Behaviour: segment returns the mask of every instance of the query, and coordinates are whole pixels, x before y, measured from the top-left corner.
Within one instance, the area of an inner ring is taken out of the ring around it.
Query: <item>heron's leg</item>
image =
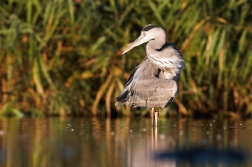
[[[154,108],[152,108],[151,113],[151,118],[152,126],[154,126],[154,112],[155,112]]]
[[[155,111],[155,117],[154,115],[155,119],[155,124],[157,128],[158,125],[158,118],[159,112],[159,108],[156,108]]]

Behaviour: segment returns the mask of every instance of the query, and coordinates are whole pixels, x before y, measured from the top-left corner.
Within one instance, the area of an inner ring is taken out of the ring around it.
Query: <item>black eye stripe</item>
[[[157,26],[152,25],[148,25],[141,30],[143,31],[148,31],[152,29],[152,28],[159,27]]]

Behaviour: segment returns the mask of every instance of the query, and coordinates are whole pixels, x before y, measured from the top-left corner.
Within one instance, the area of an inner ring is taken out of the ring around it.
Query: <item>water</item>
[[[140,118],[136,119],[124,118],[119,119],[77,118],[73,119],[69,118],[49,118],[47,119],[0,119],[0,167],[38,167],[43,166],[64,167],[77,167],[81,166],[96,167],[152,167],[156,166],[161,167],[166,166],[170,167],[181,166],[192,166],[196,165],[201,166],[209,165],[216,166],[247,166],[251,163],[250,156],[252,149],[252,120],[218,120],[210,119],[204,120],[182,119],[159,119],[159,128],[152,128],[151,123],[149,118]],[[211,157],[210,162],[204,161],[206,157]],[[200,150],[199,155],[195,148]],[[243,159],[238,159],[240,155]]]

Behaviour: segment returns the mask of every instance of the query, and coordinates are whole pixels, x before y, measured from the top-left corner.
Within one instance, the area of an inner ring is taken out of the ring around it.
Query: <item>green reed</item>
[[[252,6],[251,2],[246,0],[214,1],[189,0],[167,1],[138,0],[134,1],[122,0],[97,1],[89,0],[19,0],[15,1],[5,0],[0,5],[1,22],[0,27],[0,59],[1,65],[0,76],[1,80],[0,111],[2,116],[13,115],[19,117],[27,115],[35,116],[52,115],[76,115],[74,116],[105,114],[109,115],[115,113],[129,116],[131,108],[126,107],[116,108],[114,105],[116,96],[120,93],[130,73],[141,61],[145,56],[144,46],[136,48],[124,56],[120,55],[125,45],[137,37],[144,26],[150,23],[159,25],[167,31],[167,40],[173,42],[182,52],[185,62],[185,68],[181,74],[179,82],[179,92],[173,105],[160,113],[164,115],[175,114],[177,110],[183,115],[189,115],[198,113],[213,114],[217,112],[222,115],[228,114],[251,115],[252,109],[252,78],[251,74],[252,68]]]

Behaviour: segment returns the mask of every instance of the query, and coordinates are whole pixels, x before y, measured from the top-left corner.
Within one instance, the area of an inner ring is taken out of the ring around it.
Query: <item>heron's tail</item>
[[[119,95],[116,99],[116,100],[115,106],[120,106],[126,103],[128,100],[130,96],[129,97],[130,92],[126,87]]]
[[[121,106],[125,104],[126,103],[122,103],[117,101],[115,104],[115,106]]]

